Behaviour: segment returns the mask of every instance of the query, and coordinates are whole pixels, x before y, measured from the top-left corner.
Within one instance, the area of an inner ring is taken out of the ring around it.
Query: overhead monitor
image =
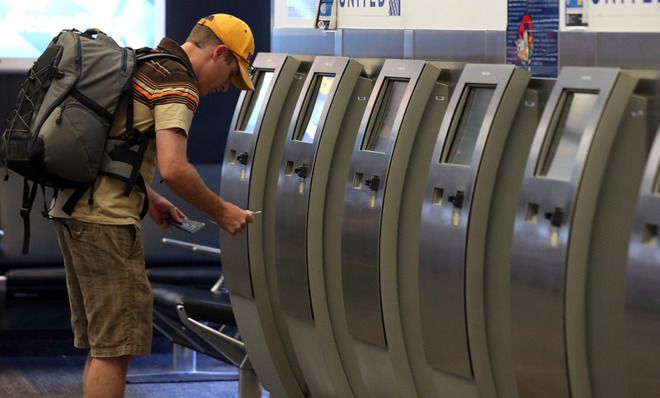
[[[404,95],[407,88],[409,80],[405,79],[386,79],[380,91],[375,108],[376,116],[372,115],[372,119],[363,143],[362,149],[381,153],[385,153],[389,144],[395,137],[394,122],[397,114],[403,102]]]
[[[308,92],[308,96],[302,120],[297,126],[297,130],[293,138],[295,140],[311,143],[314,141],[321,115],[327,100],[334,81],[334,76],[326,75],[316,75],[310,91]]]
[[[546,140],[536,171],[536,175],[569,182],[571,176],[571,172],[577,160],[577,153],[581,138],[593,113],[595,104],[598,98],[598,92],[582,92],[565,90],[562,94],[557,106],[557,110],[550,125],[550,134]]]
[[[247,103],[247,109],[242,114],[238,123],[237,130],[247,133],[254,133],[258,117],[264,105],[268,88],[273,77],[274,71],[258,71],[257,74],[254,92],[250,93],[250,97]]]
[[[97,28],[108,34],[120,45],[134,48],[155,47],[165,34],[165,0],[108,0],[102,1],[50,0],[29,1],[21,0],[0,0],[0,71],[15,72],[23,72],[30,68],[35,60],[45,49],[54,36],[63,29],[74,28],[81,31],[91,28]]]
[[[462,95],[460,102],[461,112],[460,117],[454,120],[450,131],[451,137],[451,144],[448,151],[445,152],[444,162],[449,163],[465,165],[470,165],[475,149],[477,139],[487,111],[495,90],[495,86],[485,86],[467,85]]]

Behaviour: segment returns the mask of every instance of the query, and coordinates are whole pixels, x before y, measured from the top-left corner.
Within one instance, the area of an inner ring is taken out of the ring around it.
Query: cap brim
[[[241,90],[245,90],[254,91],[255,88],[251,78],[250,77],[248,71],[248,65],[241,60],[237,59],[239,67],[240,72],[240,76],[234,77],[231,81],[234,86]]]

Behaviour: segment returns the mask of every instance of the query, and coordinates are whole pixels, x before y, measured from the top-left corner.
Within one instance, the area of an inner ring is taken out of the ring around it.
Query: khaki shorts
[[[112,357],[130,355],[148,355],[151,349],[152,333],[153,300],[151,287],[146,274],[142,237],[138,228],[133,225],[105,225],[86,223],[70,219],[56,219],[54,223],[64,260],[71,313],[71,322],[74,335],[74,347],[90,350],[91,357]]]

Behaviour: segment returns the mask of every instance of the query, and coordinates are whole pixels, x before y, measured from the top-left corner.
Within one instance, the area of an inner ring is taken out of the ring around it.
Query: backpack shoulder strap
[[[33,206],[37,191],[38,183],[35,181],[30,189],[29,183],[27,178],[24,179],[23,189],[22,206],[20,210],[20,215],[23,220],[24,230],[24,236],[22,250],[22,254],[28,254],[29,249],[30,233],[30,212]]]
[[[177,62],[183,66],[188,72],[192,72],[189,67],[189,62],[185,61],[182,57],[174,54],[159,51],[146,47],[144,47],[139,49],[135,50],[136,58],[136,63],[140,64],[151,60],[167,58],[171,59]]]

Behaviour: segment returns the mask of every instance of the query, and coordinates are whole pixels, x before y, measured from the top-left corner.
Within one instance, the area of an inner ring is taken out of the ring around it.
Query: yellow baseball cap
[[[239,77],[232,78],[232,84],[236,87],[242,90],[254,90],[254,85],[250,76],[249,72],[254,56],[254,39],[250,27],[242,20],[231,15],[218,13],[200,19],[197,23],[207,27],[224,43],[235,56],[238,62],[239,68],[241,73]]]

